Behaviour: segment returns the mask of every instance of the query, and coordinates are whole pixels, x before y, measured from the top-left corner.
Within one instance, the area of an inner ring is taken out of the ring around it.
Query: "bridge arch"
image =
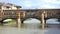
[[[0,20],[1,24],[8,23],[3,21],[12,20],[16,21],[18,19],[14,18],[5,18],[4,20],[3,18],[1,22]]]
[[[54,19],[60,19],[60,18],[45,18],[45,20]]]
[[[49,18],[51,19],[47,19],[46,22],[48,24],[59,24],[58,19],[60,18]]]
[[[24,23],[24,21],[28,19],[28,20],[31,19],[35,19],[39,21],[41,21],[41,18],[37,17],[27,17],[20,20],[22,21],[20,22]]]
[[[15,19],[4,19],[3,22],[9,20],[7,21],[17,20]]]

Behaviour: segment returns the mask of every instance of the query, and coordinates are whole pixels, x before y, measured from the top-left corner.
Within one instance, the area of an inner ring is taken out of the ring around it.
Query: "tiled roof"
[[[14,4],[2,2],[0,2],[0,6],[14,6],[18,8],[21,8],[21,6],[18,6]]]

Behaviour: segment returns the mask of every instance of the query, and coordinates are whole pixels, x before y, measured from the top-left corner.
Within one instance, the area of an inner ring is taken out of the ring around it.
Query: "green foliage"
[[[8,23],[17,22],[15,20],[12,20],[8,21],[4,21]]]
[[[17,22],[14,20],[10,21],[7,21],[7,23]]]

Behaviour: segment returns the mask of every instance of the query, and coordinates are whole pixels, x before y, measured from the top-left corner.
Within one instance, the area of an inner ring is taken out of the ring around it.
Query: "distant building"
[[[0,9],[7,10],[16,9],[20,9],[21,7],[22,6],[18,6],[13,4],[2,2],[0,2]]]

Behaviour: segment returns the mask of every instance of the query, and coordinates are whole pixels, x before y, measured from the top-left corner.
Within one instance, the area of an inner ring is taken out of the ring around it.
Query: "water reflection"
[[[38,22],[36,23],[35,21],[36,21],[35,19],[34,22],[31,23],[31,19],[30,22],[28,22],[26,23],[26,21],[24,21],[24,24],[21,25],[21,28],[19,29],[17,27],[12,27],[12,26],[0,26],[0,34],[60,34],[60,28],[59,28],[60,26],[59,25],[48,25],[49,26],[49,28],[47,27],[44,30],[40,28],[40,20],[39,23]],[[49,20],[47,20],[47,24],[49,22],[50,23],[52,22],[53,23],[54,22],[56,24],[56,23],[60,23],[56,21],[57,19],[49,19]],[[51,20],[50,22],[49,20]],[[38,21],[38,20],[37,20]],[[55,20],[55,21],[54,21]]]

